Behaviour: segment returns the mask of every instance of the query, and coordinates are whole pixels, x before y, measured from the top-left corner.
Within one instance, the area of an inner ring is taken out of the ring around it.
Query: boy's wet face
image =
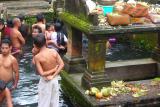
[[[34,44],[33,43],[33,47],[35,51],[39,51],[39,48]]]
[[[37,36],[39,34],[39,30],[37,29],[33,29],[32,36]]]
[[[11,51],[11,46],[9,46],[9,44],[2,43],[1,48],[2,54],[5,55],[9,54]]]

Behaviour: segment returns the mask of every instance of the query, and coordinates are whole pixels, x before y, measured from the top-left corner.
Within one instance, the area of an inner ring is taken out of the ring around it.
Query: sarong
[[[23,55],[23,53],[22,49],[16,48],[17,47],[12,47],[12,54],[18,61],[18,63]]]
[[[14,80],[11,81],[7,83],[6,82],[6,86],[11,92],[14,84]]]
[[[14,47],[12,47],[12,52],[13,54],[17,54],[21,53],[22,50],[18,48]]]
[[[49,81],[46,81],[42,76],[39,82],[38,91],[38,98],[39,96],[38,103],[38,107],[59,107],[59,87],[58,80],[58,76],[56,76],[56,77]]]

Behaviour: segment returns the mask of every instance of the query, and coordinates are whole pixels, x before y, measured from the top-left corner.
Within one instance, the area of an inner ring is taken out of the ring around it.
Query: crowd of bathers
[[[17,88],[19,79],[19,67],[18,63],[20,59],[19,55],[20,56],[23,55],[23,48],[25,44],[28,39],[27,39],[30,35],[34,40],[34,38],[38,39],[40,37],[36,38],[39,35],[43,35],[46,42],[45,41],[45,46],[50,49],[57,51],[62,58],[67,51],[67,42],[68,42],[66,34],[63,30],[63,22],[58,19],[52,21],[48,23],[46,22],[45,17],[43,14],[37,14],[36,17],[37,22],[30,26],[25,23],[25,18],[26,17],[21,14],[16,17],[12,18],[9,18],[5,20],[4,19],[0,19],[0,45],[1,43],[0,50],[1,48],[0,55],[0,106],[4,103],[9,107],[13,107],[11,93]],[[40,50],[36,48],[32,48],[33,57],[38,54]],[[33,64],[35,64],[35,62],[33,59]]]

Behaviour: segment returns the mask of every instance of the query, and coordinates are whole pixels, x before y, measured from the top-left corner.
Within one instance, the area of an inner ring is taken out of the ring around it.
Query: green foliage
[[[55,16],[53,12],[49,12],[44,14],[45,16],[46,21],[48,22],[52,20],[53,20],[53,19]]]
[[[157,77],[152,80],[156,81],[160,82],[160,77]]]
[[[32,25],[35,23],[36,23],[36,17],[34,16],[29,16],[25,17],[25,22],[29,25],[31,26]],[[51,12],[47,12],[49,13],[44,13],[45,18],[48,23],[50,21],[53,20],[54,16],[55,15]]]
[[[35,22],[36,24],[36,18],[32,16],[29,16],[25,18],[25,22],[30,26],[34,24]]]
[[[153,33],[149,33],[145,34],[147,33],[143,33],[141,34],[137,34],[133,37],[133,41],[136,48],[142,49],[148,51],[152,51],[156,45],[157,43],[157,34]]]

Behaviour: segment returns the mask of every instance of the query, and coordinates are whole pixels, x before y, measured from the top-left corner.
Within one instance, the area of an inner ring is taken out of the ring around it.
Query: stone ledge
[[[149,89],[149,91],[147,95],[139,98],[134,98],[130,95],[120,95],[116,97],[113,98],[109,101],[98,100],[93,97],[85,95],[85,91],[81,86],[81,81],[80,83],[83,73],[75,74],[67,74],[64,70],[62,73],[61,71],[62,83],[62,89],[63,89],[65,94],[70,97],[71,101],[73,101],[76,105],[76,107],[160,107],[160,96],[156,95],[159,93],[160,93],[160,89],[159,86],[154,87],[150,85],[151,81],[152,80],[148,80],[136,81],[132,83],[141,83],[148,87]]]
[[[156,61],[150,58],[145,58],[147,59],[142,59],[130,60],[122,61],[106,62],[105,73],[106,78],[108,78],[110,80],[123,80],[127,81],[140,80],[152,78],[156,77],[158,74],[158,66]]]

